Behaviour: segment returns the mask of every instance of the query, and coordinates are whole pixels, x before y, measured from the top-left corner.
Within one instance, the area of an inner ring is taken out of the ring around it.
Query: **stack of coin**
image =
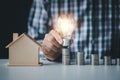
[[[85,61],[84,60],[84,53],[82,52],[77,52],[77,65],[84,65]]]
[[[117,58],[117,65],[120,65],[120,58]]]
[[[70,53],[68,48],[63,48],[62,51],[62,64],[67,65],[71,64],[70,63]]]
[[[111,57],[109,56],[104,56],[104,65],[111,65]]]
[[[91,65],[99,65],[99,55],[97,54],[91,54]]]
[[[69,40],[67,39],[63,39],[63,43],[62,54],[62,64],[67,65],[71,64],[70,63],[70,57],[69,44]]]

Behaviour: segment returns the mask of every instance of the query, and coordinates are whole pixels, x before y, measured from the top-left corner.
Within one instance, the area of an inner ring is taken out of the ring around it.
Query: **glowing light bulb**
[[[68,14],[63,14],[58,17],[57,18],[56,20],[55,18],[54,28],[56,31],[60,33],[60,36],[61,34],[63,38],[67,38],[70,39],[73,32],[76,26],[76,22],[73,17],[72,15]]]
[[[70,53],[69,49],[70,41],[72,34],[76,26],[76,23],[73,17],[71,17],[73,16],[68,14],[65,14],[61,15],[58,17],[54,19],[53,24],[54,29],[62,36],[63,40],[63,44],[61,45],[63,45],[62,54],[62,62],[65,66],[66,65],[70,64]]]

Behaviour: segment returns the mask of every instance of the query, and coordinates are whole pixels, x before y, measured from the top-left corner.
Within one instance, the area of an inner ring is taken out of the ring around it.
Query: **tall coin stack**
[[[91,65],[99,65],[99,58],[98,54],[91,54]]]
[[[67,65],[71,64],[70,63],[70,57],[69,44],[69,39],[63,39],[63,43],[62,54],[62,64]]]
[[[104,56],[104,65],[111,65],[111,57],[109,56]]]
[[[84,57],[84,52],[77,52],[77,65],[84,65],[85,64]]]

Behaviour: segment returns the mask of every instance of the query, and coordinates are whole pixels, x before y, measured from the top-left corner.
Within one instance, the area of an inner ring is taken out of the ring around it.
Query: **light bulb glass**
[[[55,19],[54,25],[54,29],[58,32],[60,33],[60,36],[61,34],[63,38],[69,38],[67,39],[71,38],[71,36],[76,26],[76,22],[72,15],[68,14],[63,14],[61,15]]]

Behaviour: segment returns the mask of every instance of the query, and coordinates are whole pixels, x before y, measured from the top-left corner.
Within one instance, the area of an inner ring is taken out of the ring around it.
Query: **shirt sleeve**
[[[30,12],[28,20],[28,35],[29,35],[36,40],[43,40],[44,36],[48,31],[48,16],[47,12],[44,7],[44,3],[43,5],[44,2],[41,0],[34,0],[32,6],[30,10]]]

